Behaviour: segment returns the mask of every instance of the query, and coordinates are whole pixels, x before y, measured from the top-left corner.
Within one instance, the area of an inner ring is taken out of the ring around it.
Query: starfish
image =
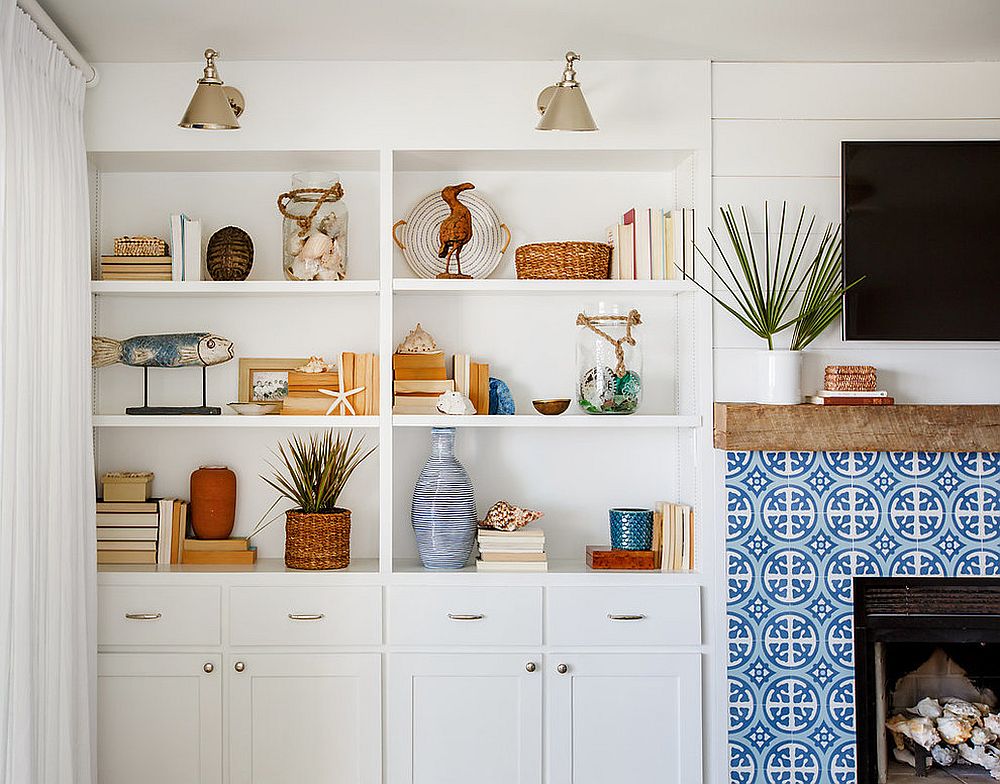
[[[318,389],[318,392],[332,397],[333,400],[326,412],[324,416],[330,416],[340,406],[344,407],[345,413],[348,409],[351,415],[356,415],[356,412],[348,398],[364,390],[364,385],[348,391],[342,391],[343,383],[340,379],[341,390]]]

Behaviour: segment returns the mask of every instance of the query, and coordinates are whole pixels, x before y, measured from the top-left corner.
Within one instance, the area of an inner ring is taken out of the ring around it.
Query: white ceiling
[[[863,60],[868,61],[963,61],[1000,59],[1000,0],[41,0],[42,5],[91,62],[168,62],[197,60],[209,44],[230,60],[557,60],[568,47],[578,50],[586,59],[691,59],[785,61]]]

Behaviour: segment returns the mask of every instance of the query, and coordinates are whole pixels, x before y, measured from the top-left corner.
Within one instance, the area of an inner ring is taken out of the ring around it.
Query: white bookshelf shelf
[[[701,416],[659,415],[604,416],[581,414],[565,414],[557,416],[545,416],[537,414],[479,416],[415,415],[400,414],[393,416],[393,426],[398,427],[464,427],[487,428],[586,428],[609,429],[632,428],[695,428],[701,426]]]
[[[246,416],[224,414],[217,416],[180,415],[152,416],[106,415],[93,415],[93,426],[101,428],[144,428],[148,427],[163,428],[192,427],[296,429],[305,428],[338,428],[373,429],[378,427],[379,420],[378,416],[333,416],[329,417],[317,416],[284,416],[280,415]]]
[[[589,294],[594,295],[617,294],[662,294],[666,295],[697,291],[697,286],[689,281],[580,280],[530,280],[508,279],[451,280],[395,278],[393,282],[393,291],[397,293],[432,294],[452,293],[457,294],[508,294],[541,295],[563,294],[572,295]]]
[[[375,280],[315,281],[296,281],[274,280],[270,281],[197,281],[92,281],[91,294],[109,296],[161,295],[168,296],[212,295],[218,296],[291,295],[378,294],[380,284]]]

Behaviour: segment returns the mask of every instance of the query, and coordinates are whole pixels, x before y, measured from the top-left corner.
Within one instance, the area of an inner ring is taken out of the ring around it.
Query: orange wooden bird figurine
[[[437,278],[457,278],[468,279],[472,277],[461,273],[460,255],[462,248],[472,239],[472,220],[471,213],[467,206],[461,203],[458,198],[458,193],[475,187],[472,183],[466,182],[461,184],[446,186],[441,193],[442,198],[451,208],[451,214],[443,220],[439,233],[440,241],[439,258],[446,258],[446,270],[438,274]],[[454,274],[450,272],[451,258],[454,253],[458,273]]]

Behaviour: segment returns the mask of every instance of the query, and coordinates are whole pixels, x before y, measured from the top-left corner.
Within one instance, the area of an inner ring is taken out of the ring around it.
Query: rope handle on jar
[[[327,201],[335,202],[343,198],[344,193],[340,181],[327,188],[304,188],[294,189],[279,195],[277,199],[278,210],[285,218],[295,221],[300,227],[298,233],[300,237],[305,237],[311,228],[312,222],[322,205]],[[306,216],[298,216],[291,214],[287,211],[287,205],[295,198],[305,194],[313,194],[319,197],[310,213]]]
[[[615,376],[622,379],[626,374],[623,343],[635,347],[636,341],[632,335],[632,328],[642,323],[640,313],[633,308],[626,316],[614,315],[599,315],[589,316],[581,312],[577,315],[576,325],[585,327],[608,342],[614,347],[616,358]],[[604,322],[624,322],[626,335],[616,340],[597,326]]]

